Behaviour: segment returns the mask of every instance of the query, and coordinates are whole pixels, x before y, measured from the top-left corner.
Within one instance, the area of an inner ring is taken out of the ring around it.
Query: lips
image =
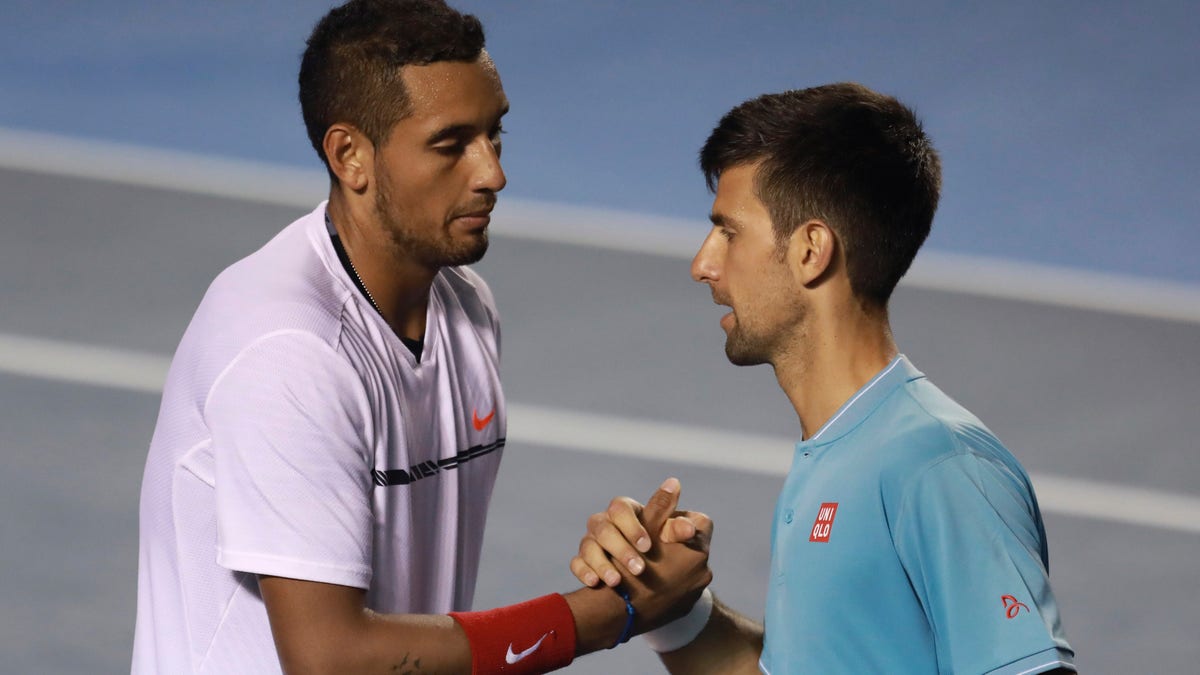
[[[484,229],[490,222],[490,214],[494,207],[494,202],[493,202],[453,216],[452,220],[460,223],[470,229]]]
[[[480,234],[484,232],[490,223],[490,213],[487,211],[463,214],[455,217],[451,222],[455,223],[456,228],[460,228],[465,231],[474,234]]]
[[[489,217],[496,204],[494,199],[484,201],[480,201],[466,206],[459,212],[454,215],[451,219],[466,218],[484,218]]]
[[[485,212],[478,214],[466,214],[456,217],[454,220],[463,224],[469,229],[480,229],[486,227],[490,222],[490,214]]]
[[[722,316],[720,320],[720,324],[725,330],[729,330],[732,325],[736,321],[734,312],[730,311]],[[732,308],[731,304],[728,299],[717,295],[714,290],[713,297],[714,303],[720,306]]]

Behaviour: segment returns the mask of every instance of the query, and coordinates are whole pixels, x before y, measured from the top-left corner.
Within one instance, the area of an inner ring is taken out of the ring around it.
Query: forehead
[[[485,119],[489,125],[509,106],[498,73],[486,52],[473,62],[444,61],[425,65],[409,65],[403,67],[401,73],[408,95],[410,111],[406,119],[421,126],[439,127],[448,124],[470,123]]]
[[[712,211],[714,218],[732,219],[739,221],[750,221],[770,217],[766,207],[759,199],[756,190],[756,177],[761,162],[729,166],[721,172],[717,184]]]

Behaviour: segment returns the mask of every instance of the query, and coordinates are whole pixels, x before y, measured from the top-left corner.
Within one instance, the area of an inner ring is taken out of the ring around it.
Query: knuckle
[[[615,497],[610,503],[607,510],[607,514],[611,517],[616,517],[632,510],[627,497]]]
[[[609,554],[615,557],[623,557],[629,554],[630,548],[623,537],[614,536],[602,542],[601,547]]]
[[[593,533],[601,529],[606,524],[609,522],[608,515],[605,513],[596,513],[588,518],[587,525],[588,530]]]

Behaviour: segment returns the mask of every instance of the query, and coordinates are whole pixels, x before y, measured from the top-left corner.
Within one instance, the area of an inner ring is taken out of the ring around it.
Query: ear
[[[361,192],[373,181],[374,153],[374,146],[360,130],[353,126],[343,123],[336,123],[328,128],[323,140],[323,148],[331,170],[341,184],[352,191]]]
[[[806,286],[813,284],[833,270],[838,243],[837,237],[831,228],[822,220],[812,219],[795,228],[788,243],[787,259],[798,282]]]

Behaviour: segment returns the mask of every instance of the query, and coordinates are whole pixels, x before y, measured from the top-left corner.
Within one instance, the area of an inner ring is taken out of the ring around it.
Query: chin
[[[488,250],[489,242],[487,234],[483,232],[469,242],[465,242],[447,253],[443,262],[443,266],[457,266],[474,264],[482,259]]]
[[[768,359],[751,346],[739,341],[732,336],[727,339],[725,346],[725,353],[728,359],[733,365],[740,366],[752,366],[768,363]]]

